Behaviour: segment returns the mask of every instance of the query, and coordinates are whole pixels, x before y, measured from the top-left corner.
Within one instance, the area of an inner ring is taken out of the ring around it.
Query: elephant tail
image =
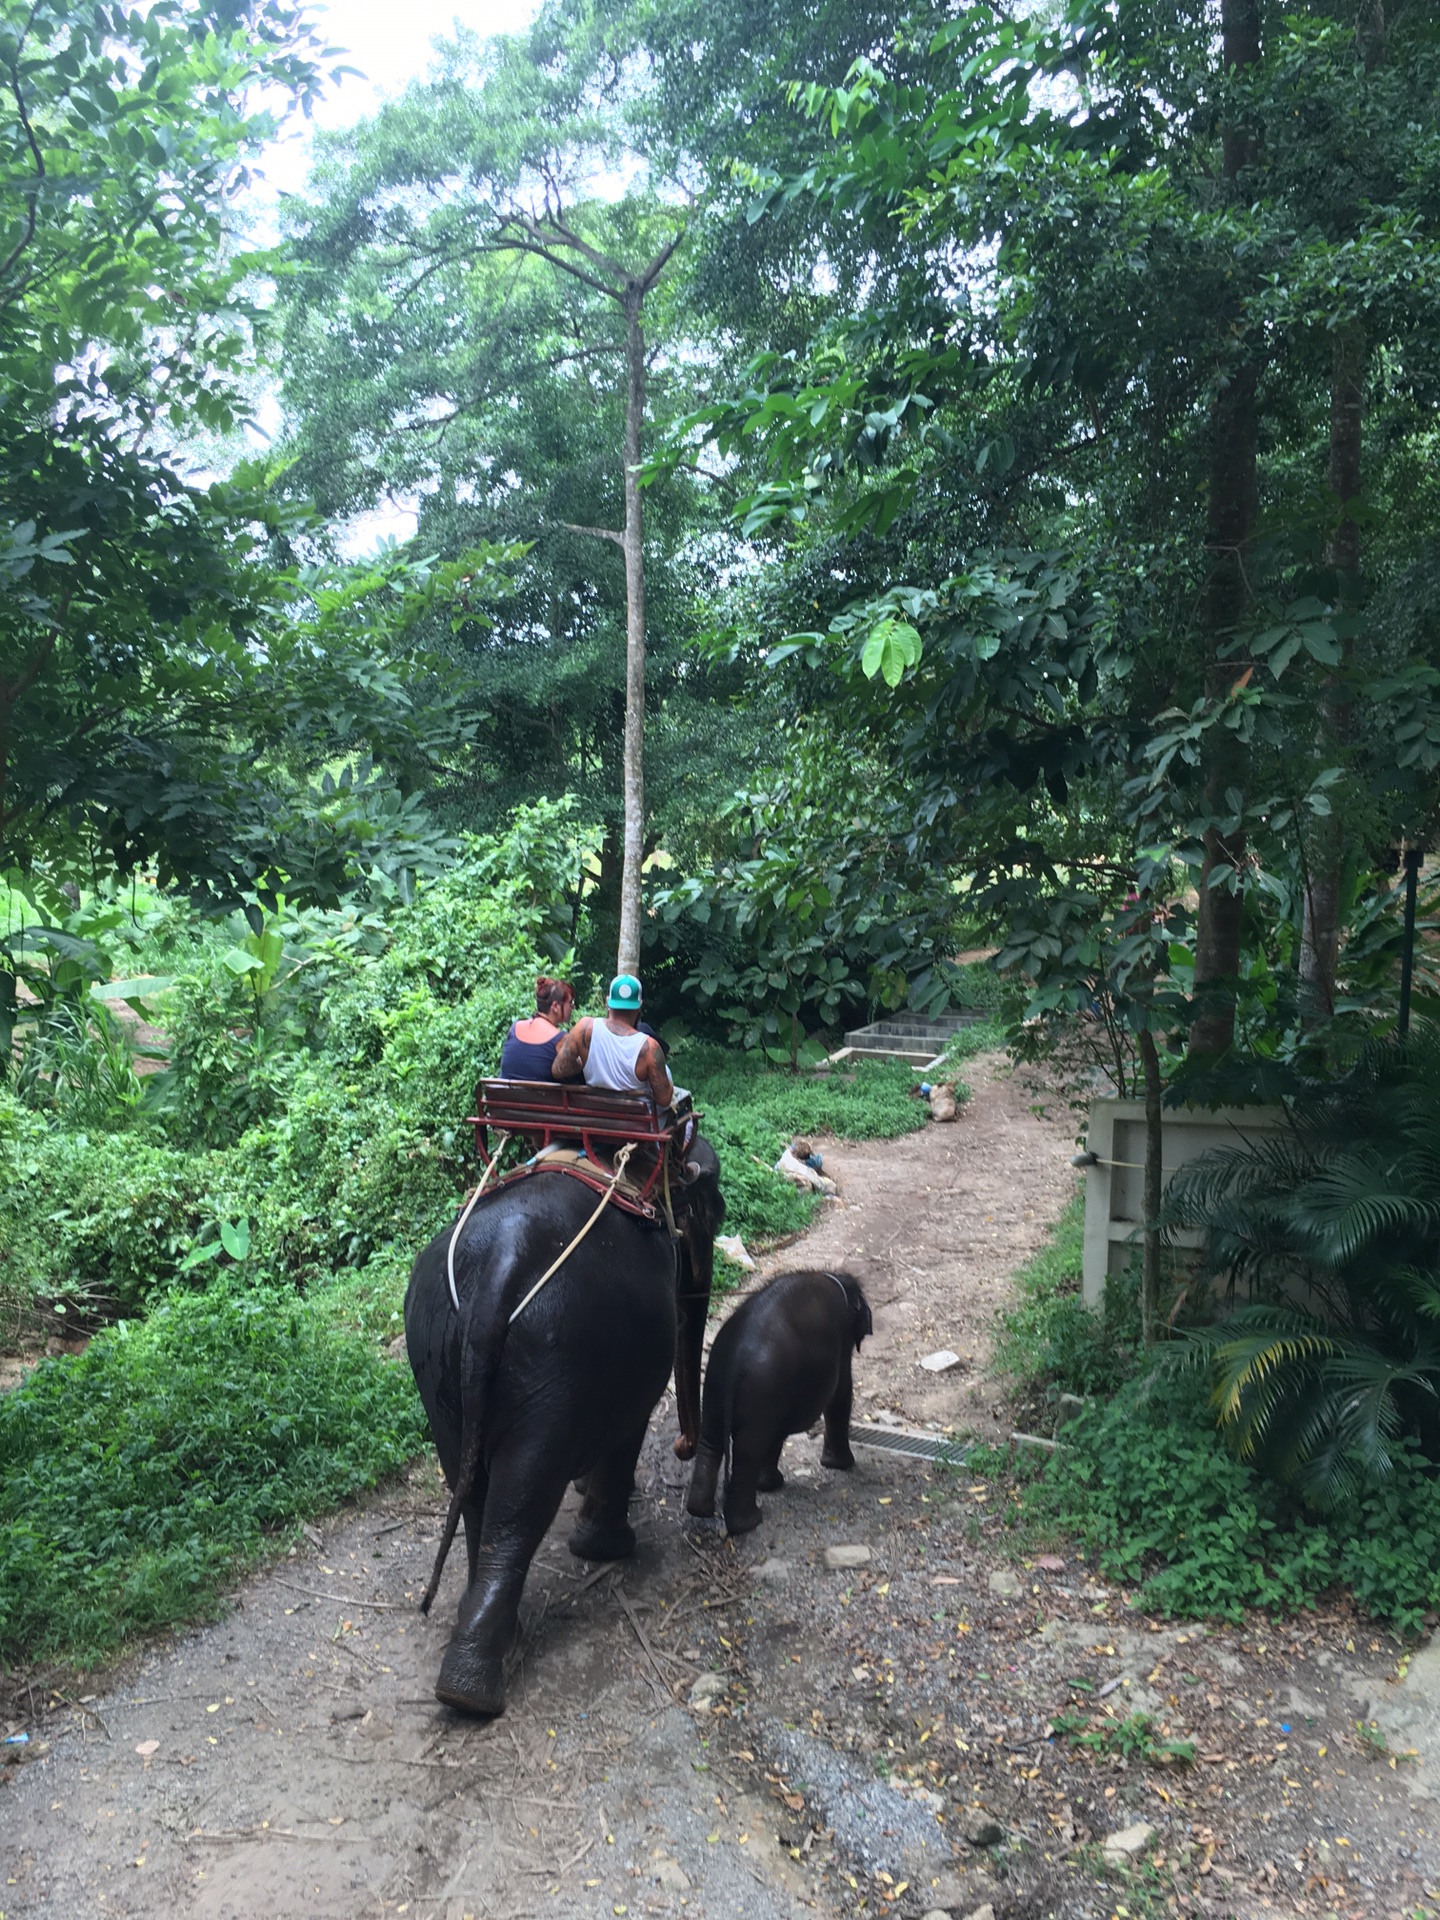
[[[505,1289],[475,1288],[465,1306],[459,1330],[462,1421],[459,1466],[430,1580],[420,1601],[421,1615],[429,1615],[464,1507],[471,1494],[483,1450],[486,1405],[507,1333],[507,1321],[503,1306]]]

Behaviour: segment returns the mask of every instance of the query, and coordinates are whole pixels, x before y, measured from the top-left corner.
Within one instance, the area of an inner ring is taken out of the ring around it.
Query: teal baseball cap
[[[631,1011],[637,1011],[642,1003],[642,989],[640,980],[631,974],[619,974],[612,980],[606,1003],[611,1009]]]

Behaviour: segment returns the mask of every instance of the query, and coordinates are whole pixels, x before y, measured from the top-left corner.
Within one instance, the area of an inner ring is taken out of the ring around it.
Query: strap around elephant
[[[447,1250],[447,1279],[453,1308],[457,1313],[460,1307],[455,1275],[455,1252],[458,1238],[476,1204],[486,1189],[503,1156],[504,1142],[489,1162],[479,1183],[470,1196],[451,1234]]]
[[[512,1324],[565,1262],[595,1224],[611,1199],[634,1149],[634,1143],[630,1142],[621,1147],[614,1160],[612,1176],[596,1208],[585,1224],[528,1292],[511,1314],[507,1324]]]

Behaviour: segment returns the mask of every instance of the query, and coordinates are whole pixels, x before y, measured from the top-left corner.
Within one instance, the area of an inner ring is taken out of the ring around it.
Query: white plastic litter
[[[816,1170],[799,1158],[787,1147],[774,1165],[774,1171],[797,1186],[815,1191],[827,1196],[834,1196],[838,1190],[834,1180]]]
[[[752,1272],[756,1270],[756,1264],[745,1248],[739,1235],[717,1236],[715,1243],[717,1249],[726,1260],[739,1266],[746,1271]]]

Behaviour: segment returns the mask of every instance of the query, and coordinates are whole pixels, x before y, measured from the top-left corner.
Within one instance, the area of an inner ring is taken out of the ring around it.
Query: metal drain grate
[[[970,1443],[962,1443],[902,1429],[852,1425],[850,1436],[853,1445],[862,1445],[902,1456],[949,1465],[961,1464],[970,1449]]]

